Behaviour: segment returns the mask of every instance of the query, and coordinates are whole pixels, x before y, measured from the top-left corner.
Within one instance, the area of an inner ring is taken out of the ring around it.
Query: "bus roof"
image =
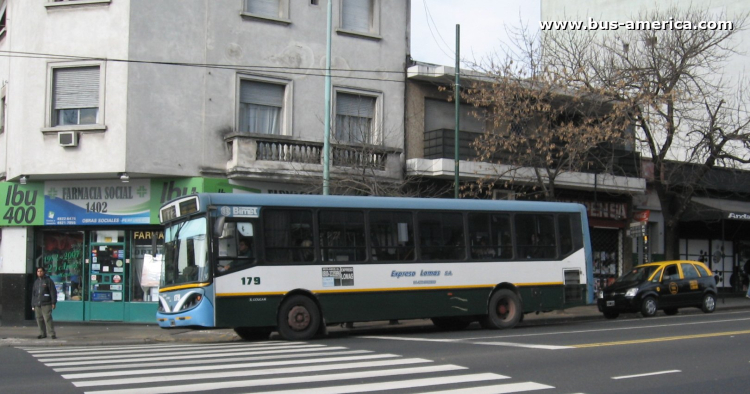
[[[572,203],[498,200],[483,200],[427,198],[356,196],[289,195],[271,194],[231,193],[198,193],[204,207],[213,205],[260,206],[282,206],[332,208],[347,208],[408,209],[451,210],[500,211],[555,212],[579,212],[585,216],[586,210],[583,205]]]

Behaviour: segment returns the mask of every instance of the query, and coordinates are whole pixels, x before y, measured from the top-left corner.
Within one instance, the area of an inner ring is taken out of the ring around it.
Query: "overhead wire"
[[[439,30],[437,26],[432,17],[427,4],[427,0],[423,0],[423,4],[425,11],[425,16],[427,24],[428,29],[439,50],[449,58],[452,60],[456,59],[452,55],[444,50],[439,42],[438,42],[432,27],[434,26],[435,30],[445,46],[447,47],[449,51],[453,49],[448,45],[440,34]],[[430,21],[433,21],[431,26]]]

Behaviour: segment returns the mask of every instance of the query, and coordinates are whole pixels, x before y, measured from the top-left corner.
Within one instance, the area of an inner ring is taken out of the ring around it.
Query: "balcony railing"
[[[228,172],[242,173],[261,172],[268,173],[288,171],[303,171],[308,173],[322,171],[323,157],[323,143],[315,141],[305,141],[283,136],[251,135],[234,134],[225,138],[232,155],[231,159],[227,164]],[[400,177],[400,149],[386,148],[382,146],[331,144],[331,165],[344,171],[348,168],[367,168],[377,171],[385,171],[387,177]]]
[[[258,139],[256,142],[256,160],[289,162],[302,163],[322,163],[322,158],[323,144],[308,142],[278,141],[272,140],[262,140]]]

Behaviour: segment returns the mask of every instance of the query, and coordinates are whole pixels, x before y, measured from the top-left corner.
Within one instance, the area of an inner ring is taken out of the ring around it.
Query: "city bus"
[[[264,339],[276,330],[286,340],[304,340],[326,332],[326,326],[355,322],[416,319],[430,319],[440,329],[461,329],[476,321],[489,330],[515,327],[525,313],[550,311],[593,303],[592,255],[585,207],[580,204],[518,201],[333,196],[200,193],[170,201],[160,208],[160,221],[165,227],[165,242],[157,318],[160,327],[233,328],[242,339]]]

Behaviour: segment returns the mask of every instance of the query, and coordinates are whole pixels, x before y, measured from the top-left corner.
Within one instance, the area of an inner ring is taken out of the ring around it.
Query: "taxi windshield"
[[[657,265],[651,266],[641,266],[635,267],[625,274],[618,278],[617,278],[616,282],[620,283],[633,282],[641,282],[646,280],[656,271],[661,267]]]

